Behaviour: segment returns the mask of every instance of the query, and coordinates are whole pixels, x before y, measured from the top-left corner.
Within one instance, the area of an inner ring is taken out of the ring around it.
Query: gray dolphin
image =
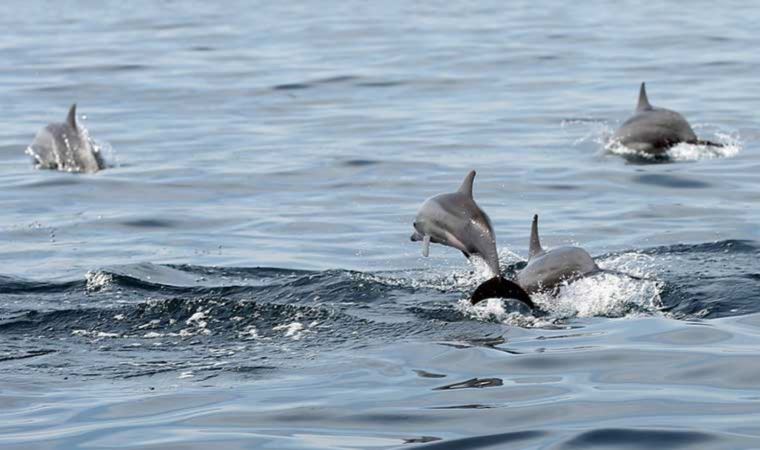
[[[588,252],[577,246],[564,246],[548,250],[542,248],[538,232],[538,216],[534,214],[531,231],[529,250],[529,258],[526,266],[517,273],[517,282],[527,293],[534,293],[553,289],[563,282],[571,281],[585,276],[597,273],[601,271]]]
[[[626,120],[614,134],[612,140],[634,150],[656,156],[662,156],[668,148],[682,142],[691,144],[722,147],[722,144],[698,139],[692,128],[684,117],[677,112],[663,108],[655,107],[650,104],[646,92],[645,83],[641,83],[638,103],[634,115]]]
[[[533,307],[530,297],[516,284],[501,277],[495,237],[489,216],[478,206],[473,197],[473,183],[476,172],[473,170],[468,173],[459,189],[455,192],[436,195],[426,200],[420,208],[413,224],[415,230],[411,237],[411,241],[423,241],[422,256],[428,256],[430,243],[437,243],[458,249],[469,259],[476,256],[484,260],[489,268],[493,277],[477,288],[476,292],[488,297],[515,298]]]
[[[76,116],[76,103],[70,107],[65,123],[51,123],[37,133],[31,145],[27,148],[26,153],[32,156],[37,168],[76,172],[87,172],[91,173],[103,169],[105,165],[99,150],[83,129],[77,125]]]

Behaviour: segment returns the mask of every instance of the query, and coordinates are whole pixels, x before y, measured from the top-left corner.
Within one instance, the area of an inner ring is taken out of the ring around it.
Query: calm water
[[[438,448],[743,448],[760,446],[760,212],[760,152],[757,10],[739,2],[551,4],[487,2],[330,2],[296,5],[280,2],[125,2],[102,10],[90,2],[11,2],[0,17],[3,103],[0,125],[0,252],[0,446],[4,448],[267,448],[271,449]],[[544,245],[583,244],[604,267],[645,276],[644,282],[609,275],[582,280],[537,300],[544,312],[535,318],[509,314],[498,301],[473,309],[463,301],[484,275],[452,249],[435,246],[427,260],[409,239],[415,210],[427,196],[455,189],[469,169],[476,169],[475,197],[493,220],[502,260],[510,272],[524,264],[531,215],[540,213]],[[609,135],[634,110],[640,81],[647,81],[651,103],[682,111],[700,136],[728,144],[718,152],[687,145],[671,150],[672,163],[644,164],[604,148]],[[102,144],[112,167],[91,176],[35,170],[24,150],[45,123],[62,120],[73,101],[91,135]]]

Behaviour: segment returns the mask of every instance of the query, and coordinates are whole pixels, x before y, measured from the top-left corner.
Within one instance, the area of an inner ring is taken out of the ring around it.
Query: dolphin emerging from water
[[[491,272],[492,278],[480,285],[475,292],[478,296],[478,300],[473,296],[471,300],[473,304],[485,298],[499,297],[504,298],[512,298],[522,301],[532,308],[533,304],[528,295],[515,283],[505,279],[501,275],[495,236],[489,216],[477,205],[473,197],[473,183],[476,172],[470,170],[457,192],[436,195],[425,201],[419,210],[413,225],[415,230],[411,237],[411,241],[421,241],[423,245],[422,254],[428,257],[430,242],[453,247],[459,250],[469,259],[474,256],[483,259]]]
[[[564,246],[545,251],[541,245],[538,230],[538,216],[534,215],[531,230],[529,249],[529,258],[526,266],[517,273],[517,283],[529,293],[534,293],[553,289],[563,282],[571,281],[589,275],[597,273],[601,271],[588,252],[577,246]]]
[[[76,114],[76,104],[72,104],[64,123],[51,123],[37,133],[32,143],[27,149],[26,153],[32,156],[38,168],[75,172],[95,172],[104,168],[105,164],[100,151],[89,137],[84,129],[77,125]]]
[[[638,280],[643,280],[636,276],[612,270],[601,269],[595,262],[588,252],[577,246],[564,246],[548,250],[544,249],[541,245],[538,230],[538,216],[534,215],[532,223],[529,247],[529,257],[526,266],[516,274],[517,285],[529,296],[531,294],[554,290],[562,284],[574,281],[581,278],[601,273],[606,273],[623,276]],[[473,305],[482,300],[493,297],[489,291],[479,292],[480,286],[472,296],[471,301]]]
[[[722,147],[722,144],[698,139],[692,128],[684,117],[677,112],[663,108],[655,107],[650,104],[646,92],[645,83],[641,83],[638,103],[634,115],[625,121],[612,137],[613,142],[618,142],[628,148],[654,156],[661,156],[671,147],[682,142],[697,145]]]

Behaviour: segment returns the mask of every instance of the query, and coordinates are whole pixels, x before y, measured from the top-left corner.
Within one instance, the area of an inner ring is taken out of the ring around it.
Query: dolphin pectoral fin
[[[694,145],[706,146],[715,147],[725,147],[725,144],[715,142],[707,140],[706,140],[699,139],[691,141],[687,141],[687,143]]]
[[[497,276],[486,281],[476,288],[470,299],[472,306],[483,300],[490,298],[502,298],[515,299],[521,301],[530,308],[534,309],[535,305],[525,290],[517,284],[500,276]]]
[[[467,252],[468,249],[466,245],[453,234],[447,231],[444,234],[445,240],[445,244],[455,248],[463,252]]]
[[[425,258],[429,256],[429,251],[431,239],[429,235],[425,235],[423,239],[422,254]]]

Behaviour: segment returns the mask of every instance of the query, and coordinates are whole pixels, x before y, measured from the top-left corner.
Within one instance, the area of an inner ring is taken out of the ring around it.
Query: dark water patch
[[[423,378],[444,378],[448,375],[442,374],[434,373],[423,370],[419,370],[417,369],[413,371],[419,376]]]
[[[547,184],[543,186],[543,187],[547,189],[560,191],[577,190],[582,188],[580,187],[575,185],[565,184]]]
[[[342,162],[343,165],[347,167],[366,167],[381,164],[382,162],[377,160],[363,159],[353,159],[347,160]]]
[[[105,72],[106,73],[134,72],[148,69],[150,66],[139,64],[106,64],[102,65],[82,66],[65,67],[58,69],[63,73],[69,73],[75,75],[85,73]]]
[[[644,166],[648,165],[652,165],[676,163],[677,161],[672,158],[666,153],[658,154],[654,155],[637,152],[628,152],[630,153],[617,154],[625,160],[627,164]]]
[[[307,89],[313,87],[313,85],[308,83],[284,83],[286,84],[281,84],[273,86],[273,90],[279,91],[283,90],[285,91],[296,90],[300,90]]]
[[[0,363],[8,361],[14,361],[42,356],[48,355],[56,352],[56,350],[41,349],[39,350],[32,350],[11,355],[0,355]]]
[[[453,390],[460,389],[481,388],[503,386],[503,381],[499,378],[474,378],[464,381],[450,384],[434,388],[432,390]]]
[[[670,448],[693,447],[706,444],[713,440],[713,436],[702,432],[648,429],[622,429],[610,428],[588,431],[575,437],[564,444],[562,448],[580,448],[584,449],[599,448],[639,449],[644,448]]]
[[[388,80],[386,81],[367,81],[355,83],[355,86],[359,87],[376,88],[385,88],[398,86],[406,84],[405,82],[393,80]]]
[[[631,179],[635,182],[643,184],[669,188],[682,189],[699,189],[711,187],[711,184],[707,182],[699,180],[689,179],[680,176],[665,174],[645,174],[636,176]]]
[[[462,409],[466,410],[471,409],[492,409],[497,407],[492,405],[478,404],[465,404],[463,405],[439,406],[431,407],[428,409],[439,410]]]
[[[339,75],[337,76],[330,77],[319,79],[313,82],[316,84],[328,84],[343,83],[353,81],[361,78],[359,76],[351,75]]]
[[[55,282],[50,282],[27,280],[14,277],[0,276],[0,294],[28,294],[57,293],[81,289],[85,287],[84,281],[79,280],[75,281]]]
[[[279,84],[272,87],[273,90],[300,90],[312,88],[322,85],[340,84],[350,82],[359,79],[360,77],[352,75],[340,75],[337,76],[322,78],[310,81],[298,82]]]
[[[731,254],[740,253],[738,254],[749,253],[760,254],[760,243],[750,240],[731,239],[697,244],[677,244],[646,249],[641,250],[642,253],[654,255],[701,253],[718,253]]]
[[[505,433],[486,435],[456,439],[445,440],[418,447],[419,448],[441,450],[481,449],[492,448],[511,448],[510,446],[520,445],[522,441],[533,440],[548,437],[548,432],[528,430],[524,431]]]
[[[421,436],[419,437],[409,438],[405,438],[404,441],[405,444],[423,443],[427,443],[441,440],[443,438],[431,436]]]
[[[178,225],[174,221],[163,219],[134,219],[132,220],[121,221],[121,224],[128,227],[139,228],[170,228]]]

